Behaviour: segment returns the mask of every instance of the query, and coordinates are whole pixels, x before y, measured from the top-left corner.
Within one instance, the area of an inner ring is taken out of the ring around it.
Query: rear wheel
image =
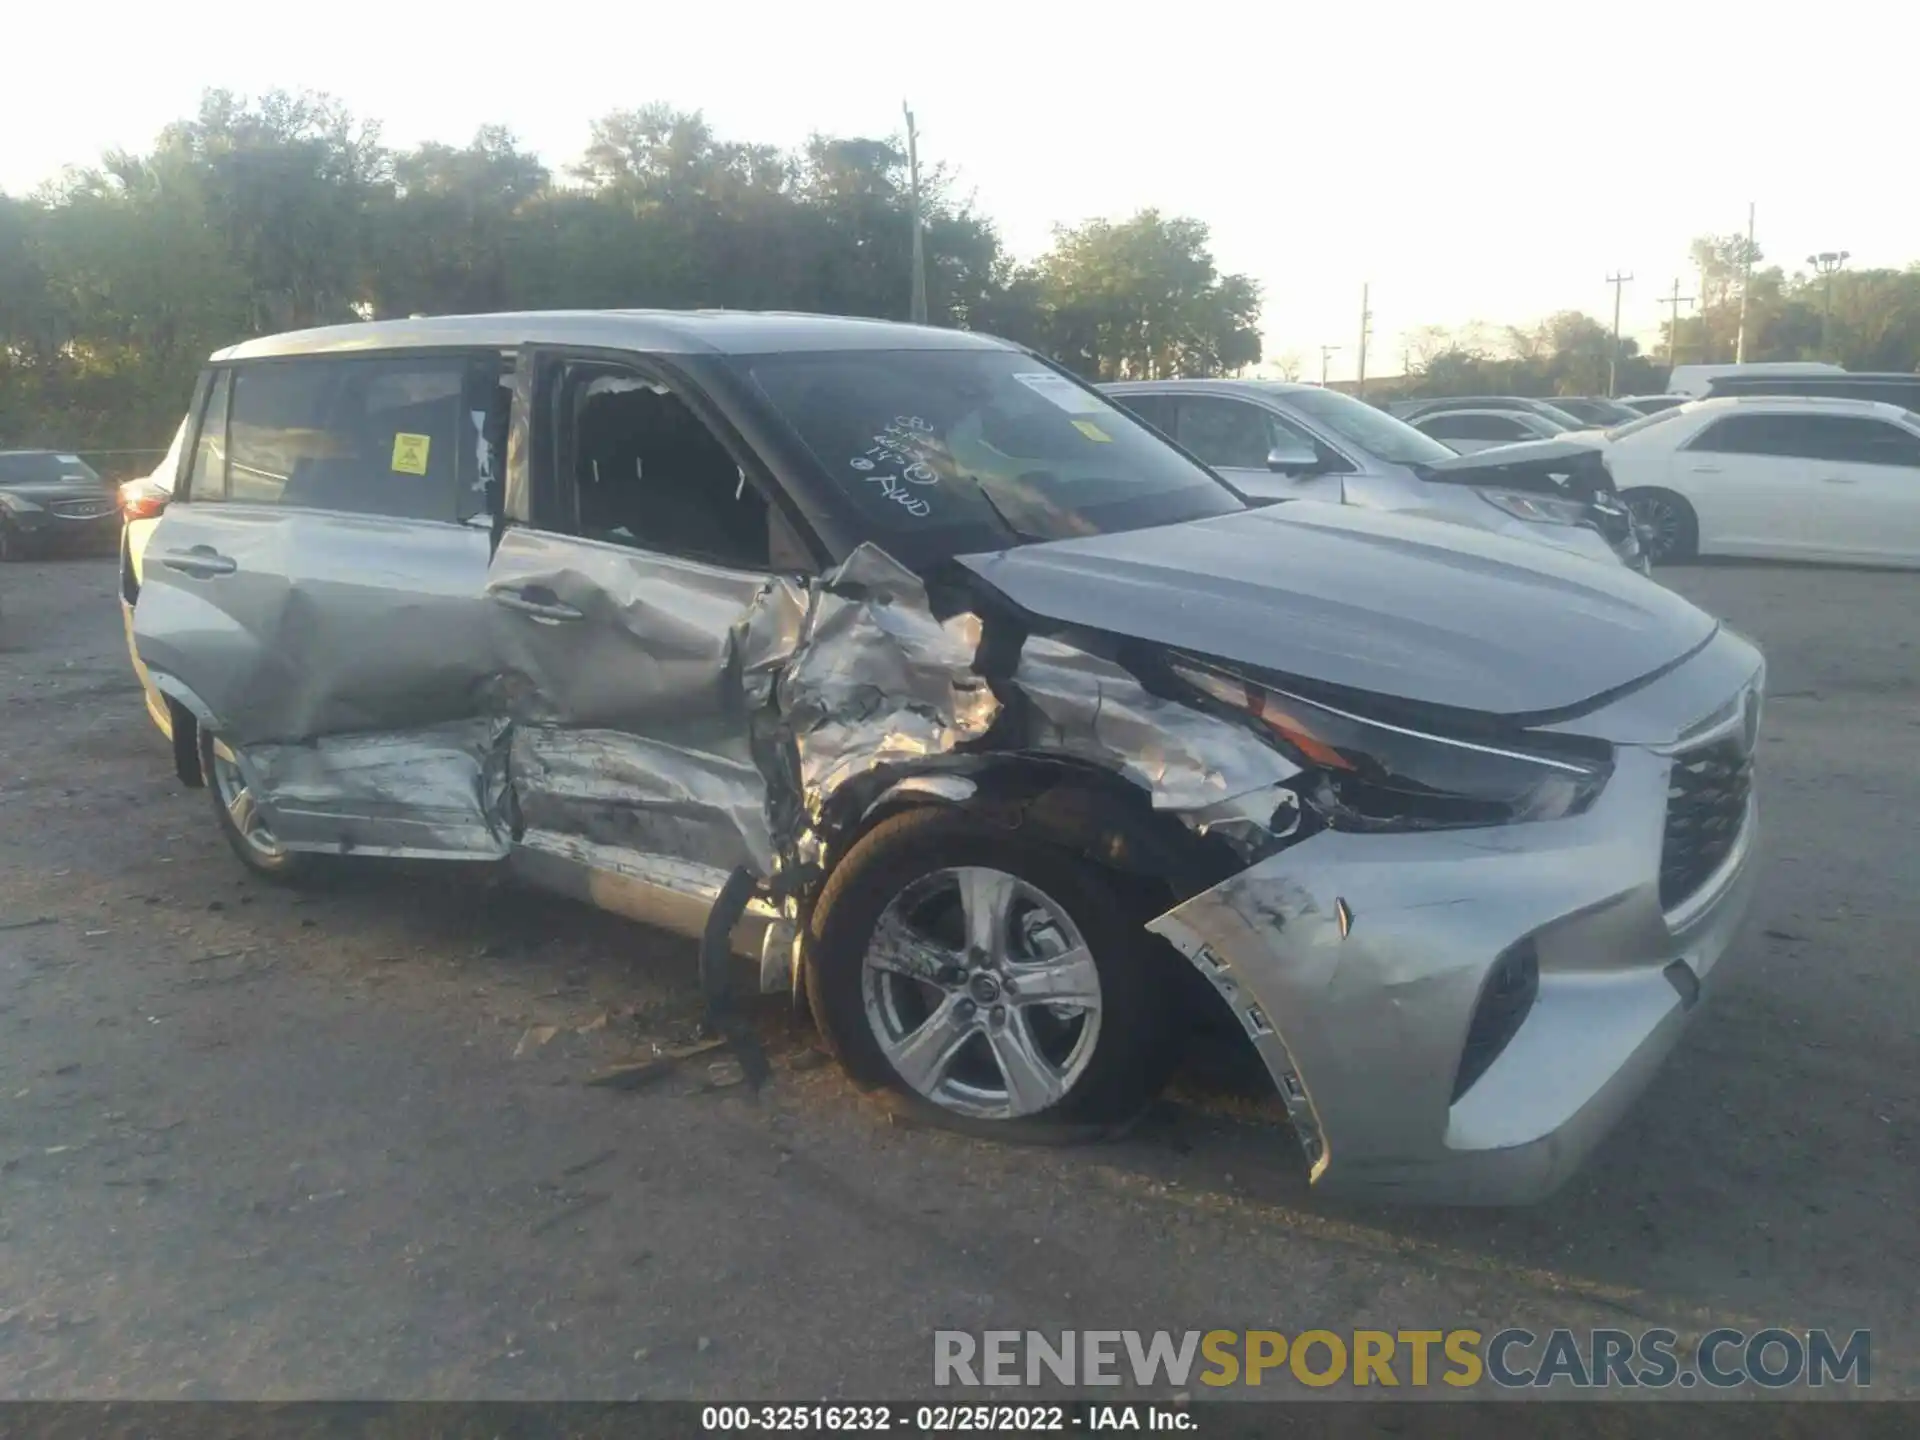
[[[1039,1123],[1100,1123],[1126,1118],[1159,1088],[1167,1069],[1166,1012],[1151,965],[1150,939],[1105,876],[1071,855],[988,827],[957,812],[930,809],[894,817],[873,829],[836,868],[815,909],[807,995],[829,1045],[856,1079],[893,1085],[955,1118],[1027,1127]]]
[[[1698,549],[1698,525],[1695,513],[1685,497],[1664,489],[1648,488],[1627,491],[1621,497],[1642,532],[1644,553],[1651,565],[1678,563],[1694,558]]]
[[[232,749],[221,738],[202,730],[199,741],[201,769],[217,822],[230,847],[251,871],[266,878],[286,882],[306,877],[313,868],[314,857],[285,849],[272,833]]]

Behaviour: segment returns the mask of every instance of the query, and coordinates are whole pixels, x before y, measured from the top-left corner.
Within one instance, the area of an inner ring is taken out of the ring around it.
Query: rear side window
[[[1803,414],[1732,415],[1715,422],[1691,447],[1712,452],[1765,455],[1832,462],[1920,467],[1920,437],[1890,423],[1865,417]]]
[[[195,443],[193,458],[188,477],[188,499],[196,501],[218,501],[227,498],[227,418],[232,372],[219,371],[212,378]]]
[[[475,510],[470,493],[479,484],[467,402],[470,362],[461,356],[273,360],[234,368],[227,418],[227,498],[236,502],[339,511],[414,519],[454,521]]]
[[[1521,421],[1503,416],[1467,414],[1439,416],[1430,421],[1421,421],[1418,427],[1430,435],[1442,439],[1499,440],[1513,440],[1528,437],[1531,433]]]

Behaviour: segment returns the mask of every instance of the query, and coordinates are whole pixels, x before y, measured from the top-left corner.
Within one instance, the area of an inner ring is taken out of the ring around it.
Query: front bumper
[[[1432,1203],[1515,1204],[1539,1200],[1561,1186],[1637,1097],[1679,1036],[1745,915],[1753,879],[1758,804],[1750,800],[1734,849],[1693,895],[1663,909],[1660,876],[1671,758],[1697,742],[1620,745],[1611,782],[1582,816],[1494,829],[1382,834],[1324,831],[1177,906],[1149,926],[1185,952],[1234,1009],[1279,1086],[1321,1189]],[[1509,948],[1531,943],[1539,959],[1538,997],[1504,1049],[1458,1099],[1452,1096],[1469,1027],[1490,970]],[[1644,724],[1644,703],[1617,723]]]
[[[101,554],[113,552],[118,546],[122,523],[118,508],[110,508],[97,515],[69,516],[44,508],[32,510],[10,510],[0,513],[0,522],[8,525],[21,545],[30,552],[44,554]]]

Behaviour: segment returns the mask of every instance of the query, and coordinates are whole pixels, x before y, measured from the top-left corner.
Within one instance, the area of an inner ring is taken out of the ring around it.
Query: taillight
[[[130,521],[157,517],[164,509],[170,498],[169,493],[147,479],[143,478],[127,482],[120,486],[118,493],[120,510],[124,519]]]

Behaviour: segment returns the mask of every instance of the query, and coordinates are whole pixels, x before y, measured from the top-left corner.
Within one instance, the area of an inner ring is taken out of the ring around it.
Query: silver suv
[[[1598,446],[1569,441],[1502,447],[1500,454],[1463,456],[1404,421],[1341,392],[1306,384],[1220,379],[1112,383],[1103,391],[1218,471],[1238,492],[1258,500],[1314,499],[1406,513],[1548,544],[1598,560],[1645,569],[1640,539],[1631,518],[1615,493]]]
[[[293,881],[350,855],[483,865],[702,940],[704,978],[725,980],[729,950],[757,959],[764,989],[798,988],[847,1069],[939,1117],[1000,1129],[1110,1121],[1135,1109],[1165,1075],[1181,995],[1229,1017],[1266,1064],[1319,1182],[1413,1198],[1519,1202],[1553,1190],[1613,1123],[1678,1036],[1745,909],[1756,820],[1750,780],[1763,667],[1758,651],[1674,594],[1616,566],[1413,517],[1311,502],[1252,509],[1207,469],[1040,356],[980,335],[820,317],[616,312],[389,321],[254,340],[217,354],[201,377],[175,465],[130,497],[122,592],[136,665],[184,782],[203,786],[234,853],[261,877]]]

